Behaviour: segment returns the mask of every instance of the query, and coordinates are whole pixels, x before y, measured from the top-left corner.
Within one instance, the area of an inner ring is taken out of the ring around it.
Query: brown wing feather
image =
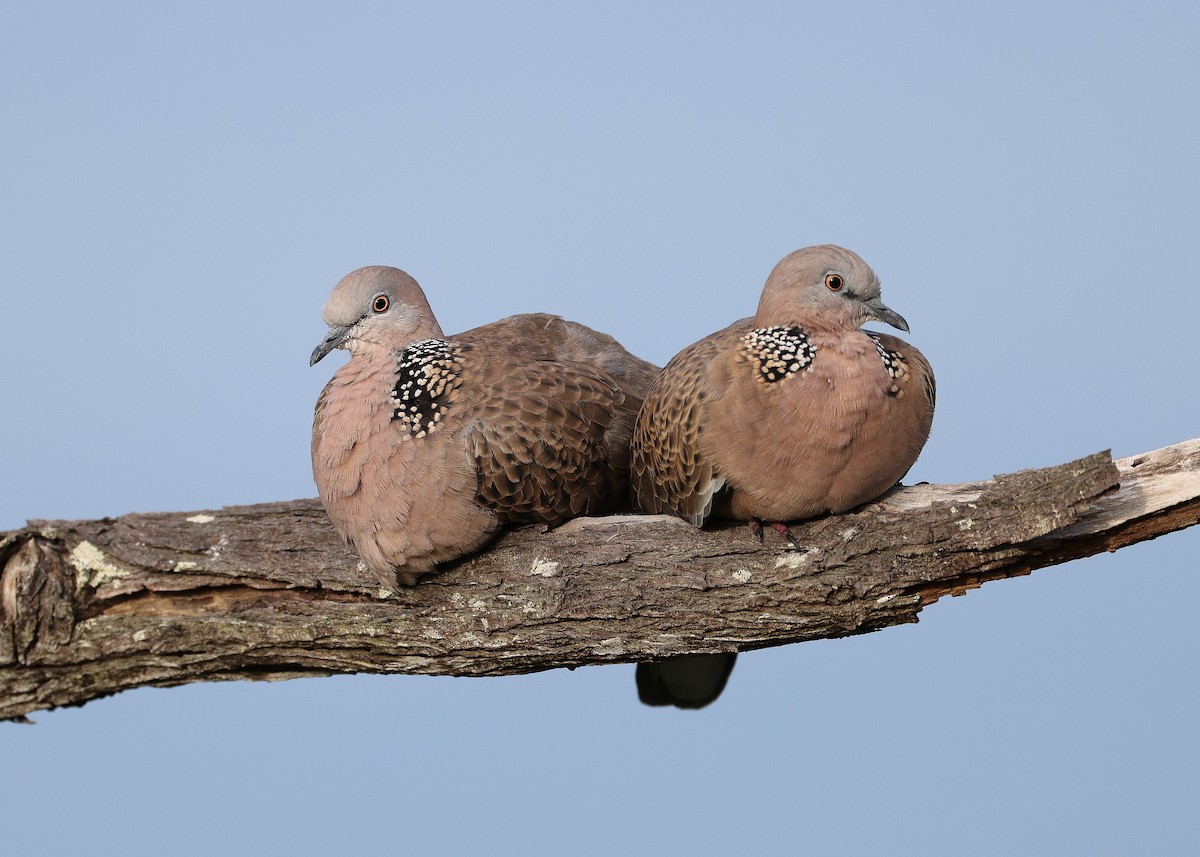
[[[631,484],[636,506],[645,512],[673,514],[687,519],[699,527],[712,512],[714,498],[725,482],[714,470],[712,462],[701,451],[701,410],[709,399],[720,394],[709,382],[709,371],[714,358],[750,329],[751,319],[743,319],[687,347],[670,361],[647,394],[635,424],[631,448]]]
[[[520,351],[528,360],[546,360],[580,364],[608,374],[626,394],[634,397],[640,402],[660,372],[659,367],[630,353],[614,338],[582,324],[544,313],[531,313],[510,316],[467,331],[453,338],[477,340],[504,339],[508,351]]]
[[[579,515],[605,513],[624,501],[628,474],[629,437],[641,398],[641,375],[655,368],[625,351],[612,338],[584,326],[547,315],[533,314],[507,318],[454,337],[474,344],[479,360],[461,417],[468,454],[474,459],[478,476],[477,502],[495,511],[505,521],[536,521],[557,524]],[[619,379],[600,367],[610,364],[627,369],[627,380]]]

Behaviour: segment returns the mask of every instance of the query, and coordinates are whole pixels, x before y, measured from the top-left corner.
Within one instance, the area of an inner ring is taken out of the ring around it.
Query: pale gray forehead
[[[393,303],[410,303],[413,292],[420,293],[420,287],[412,277],[402,270],[387,266],[367,266],[358,269],[345,276],[337,285],[323,307],[322,316],[326,324],[333,326],[346,326],[354,323],[369,312],[373,299],[380,293],[388,294]]]
[[[872,268],[856,252],[837,245],[828,244],[809,247],[793,252],[780,261],[771,275],[785,277],[790,280],[800,280],[806,284],[823,285],[826,274],[835,272],[844,276],[859,297],[879,296],[880,282]]]

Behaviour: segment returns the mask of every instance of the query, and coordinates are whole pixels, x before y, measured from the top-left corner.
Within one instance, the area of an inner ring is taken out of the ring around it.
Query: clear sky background
[[[0,314],[7,356],[0,363],[0,530],[37,518],[83,518],[313,497],[308,447],[313,402],[342,354],[310,370],[307,357],[324,334],[319,308],[340,276],[363,264],[396,264],[418,277],[447,332],[521,311],[554,311],[610,332],[636,353],[661,363],[693,340],[753,311],[766,273],[793,248],[839,242],[865,256],[938,374],[939,400],[932,436],[909,481],[962,482],[1111,449],[1126,456],[1200,435],[1200,360],[1195,333],[1200,203],[1200,6],[1193,3],[609,3],[0,3]],[[629,665],[493,679],[364,676],[140,690],[0,728],[0,823],[4,854],[637,854],[1189,855],[1200,838],[1197,677],[1200,528],[974,591],[927,608],[919,625],[744,655],[719,703],[698,713],[640,707]]]

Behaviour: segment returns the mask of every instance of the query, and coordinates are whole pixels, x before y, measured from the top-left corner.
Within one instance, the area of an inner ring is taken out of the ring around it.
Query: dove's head
[[[315,364],[335,348],[345,348],[354,353],[375,347],[402,350],[416,340],[443,337],[442,331],[419,284],[407,272],[389,266],[368,266],[353,271],[340,281],[324,305],[322,317],[329,326],[328,334],[312,353],[310,365]]]
[[[834,245],[818,245],[798,250],[783,258],[771,272],[764,287],[755,319],[756,326],[789,325],[824,325],[836,327],[858,328],[867,321],[880,321],[906,332],[910,329],[905,319],[881,301],[879,279],[869,265],[853,251]]]

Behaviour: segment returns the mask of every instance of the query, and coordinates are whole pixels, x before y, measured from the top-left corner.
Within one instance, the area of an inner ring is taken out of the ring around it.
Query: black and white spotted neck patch
[[[397,361],[396,382],[391,395],[391,403],[394,409],[392,419],[401,421],[413,437],[420,438],[435,430],[448,410],[450,393],[461,384],[460,371],[465,352],[470,350],[470,346],[437,339],[416,341],[402,352]]]
[[[877,335],[867,332],[868,336],[873,342],[882,360],[887,373],[894,383],[889,388],[889,395],[894,397],[900,395],[902,391],[900,384],[907,379],[909,373],[908,366],[901,352],[888,350]]]
[[[810,368],[817,350],[802,327],[793,327],[773,326],[773,327],[753,329],[742,337],[742,351],[756,367],[760,381],[773,383]]]

